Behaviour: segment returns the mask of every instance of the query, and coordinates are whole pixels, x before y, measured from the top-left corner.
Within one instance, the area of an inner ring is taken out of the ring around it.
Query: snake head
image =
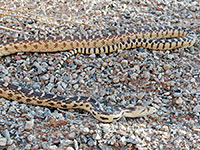
[[[139,117],[152,114],[156,111],[156,108],[148,106],[147,107],[139,106],[135,106],[131,104],[129,105],[126,107],[125,107],[124,111],[124,115],[125,117],[129,117],[133,118],[135,117]]]

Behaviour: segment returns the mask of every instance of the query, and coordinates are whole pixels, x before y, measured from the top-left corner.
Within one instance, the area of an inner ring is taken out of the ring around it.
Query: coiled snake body
[[[70,50],[63,59],[58,66],[58,68],[63,64],[66,59],[73,55],[77,53],[90,54],[110,53],[115,51],[119,49],[128,49],[138,47],[142,47],[150,49],[161,50],[169,50],[182,47],[189,47],[193,45],[196,40],[196,36],[194,32],[185,28],[174,26],[172,27],[168,26],[163,27],[141,28],[131,30],[112,33],[105,35],[94,36],[86,37],[68,36],[64,37],[56,37],[54,38],[50,37],[46,38],[30,39],[20,39],[4,41],[0,43],[0,56],[3,56],[18,52],[50,52],[63,51]],[[130,105],[126,107],[119,108],[115,112],[111,113],[105,112],[99,103],[99,102],[92,98],[88,97],[78,96],[67,98],[42,92],[37,92],[33,90],[25,89],[19,86],[14,85],[8,82],[0,81],[0,96],[5,98],[10,99],[29,104],[44,106],[54,107],[64,109],[71,109],[81,108],[86,110],[90,112],[94,117],[103,122],[111,122],[119,119],[123,116],[128,117],[134,117],[143,116],[151,114],[157,110],[153,107],[149,107],[135,106]]]

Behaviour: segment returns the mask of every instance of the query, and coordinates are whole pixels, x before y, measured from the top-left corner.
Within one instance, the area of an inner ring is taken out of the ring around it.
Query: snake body
[[[28,38],[12,40],[5,40],[0,43],[0,56],[4,56],[12,54],[18,52],[51,52],[64,51],[69,50],[65,57],[61,62],[58,68],[62,65],[65,60],[71,56],[77,53],[90,54],[110,53],[115,51],[119,49],[128,49],[137,47],[141,47],[150,49],[161,50],[170,50],[182,47],[191,47],[195,42],[197,37],[194,32],[190,30],[183,27],[179,27],[175,26],[172,27],[168,26],[163,27],[141,28],[107,34],[95,36],[84,36],[80,37],[76,36],[54,37],[40,38],[32,39]],[[115,112],[111,113],[105,112],[99,102],[94,99],[89,97],[77,96],[68,98],[50,94],[42,92],[38,92],[20,87],[4,81],[0,81],[0,96],[9,99],[14,100],[28,104],[53,107],[57,108],[66,109],[74,109],[79,108],[84,109],[88,111],[96,118],[100,121],[105,122],[111,122],[119,119],[123,116],[128,117],[135,117],[148,115],[153,113],[156,109],[153,107],[149,107],[135,106],[129,105],[126,107],[119,108]]]

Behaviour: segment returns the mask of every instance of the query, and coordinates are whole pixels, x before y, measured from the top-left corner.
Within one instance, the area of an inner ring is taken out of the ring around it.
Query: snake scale
[[[139,28],[130,30],[98,35],[90,36],[72,36],[56,37],[38,38],[34,39],[28,38],[12,40],[4,40],[0,42],[0,56],[4,56],[12,54],[18,52],[46,52],[69,51],[58,65],[57,70],[61,67],[66,60],[71,56],[78,53],[89,54],[111,53],[119,49],[129,49],[133,48],[140,47],[157,50],[170,50],[182,47],[191,47],[195,42],[197,38],[194,32],[190,30],[183,27],[171,26],[165,26],[163,27]],[[148,107],[136,106],[128,105],[128,106],[119,108],[115,111],[111,113],[104,111],[102,107],[98,101],[94,99],[89,97],[79,96],[70,97],[68,98],[56,95],[46,93],[42,92],[37,92],[33,90],[26,89],[4,81],[0,81],[0,96],[9,99],[14,100],[28,104],[53,107],[57,108],[66,109],[73,109],[80,108],[90,112],[94,117],[103,122],[111,122],[115,120],[119,120],[122,116],[129,117],[134,117],[143,116],[151,114],[157,110],[153,107]]]

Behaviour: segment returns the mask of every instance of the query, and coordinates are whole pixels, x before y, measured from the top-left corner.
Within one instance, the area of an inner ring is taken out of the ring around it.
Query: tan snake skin
[[[64,51],[69,50],[69,52],[61,62],[58,66],[58,69],[64,62],[67,59],[71,56],[77,53],[90,54],[110,53],[115,51],[119,49],[128,49],[137,47],[141,47],[150,49],[161,50],[169,50],[181,47],[188,47],[192,46],[195,42],[197,37],[194,32],[185,28],[181,27],[174,26],[172,27],[167,26],[163,27],[141,28],[131,30],[112,33],[104,35],[85,37],[68,36],[66,37],[56,37],[54,38],[50,37],[46,38],[30,39],[20,39],[4,41],[0,43],[0,56],[4,56],[18,52],[49,52]],[[128,117],[134,117],[143,116],[151,114],[157,110],[152,107],[134,106],[130,105],[126,107],[119,108],[119,109],[112,113],[105,112],[99,102],[89,97],[76,97],[67,98],[59,96],[36,91],[32,90],[25,89],[19,86],[14,85],[0,80],[0,96],[9,99],[14,100],[28,104],[53,107],[57,108],[66,109],[73,109],[80,108],[84,109],[88,111],[96,118],[100,121],[105,122],[111,122],[119,119],[123,116]]]

